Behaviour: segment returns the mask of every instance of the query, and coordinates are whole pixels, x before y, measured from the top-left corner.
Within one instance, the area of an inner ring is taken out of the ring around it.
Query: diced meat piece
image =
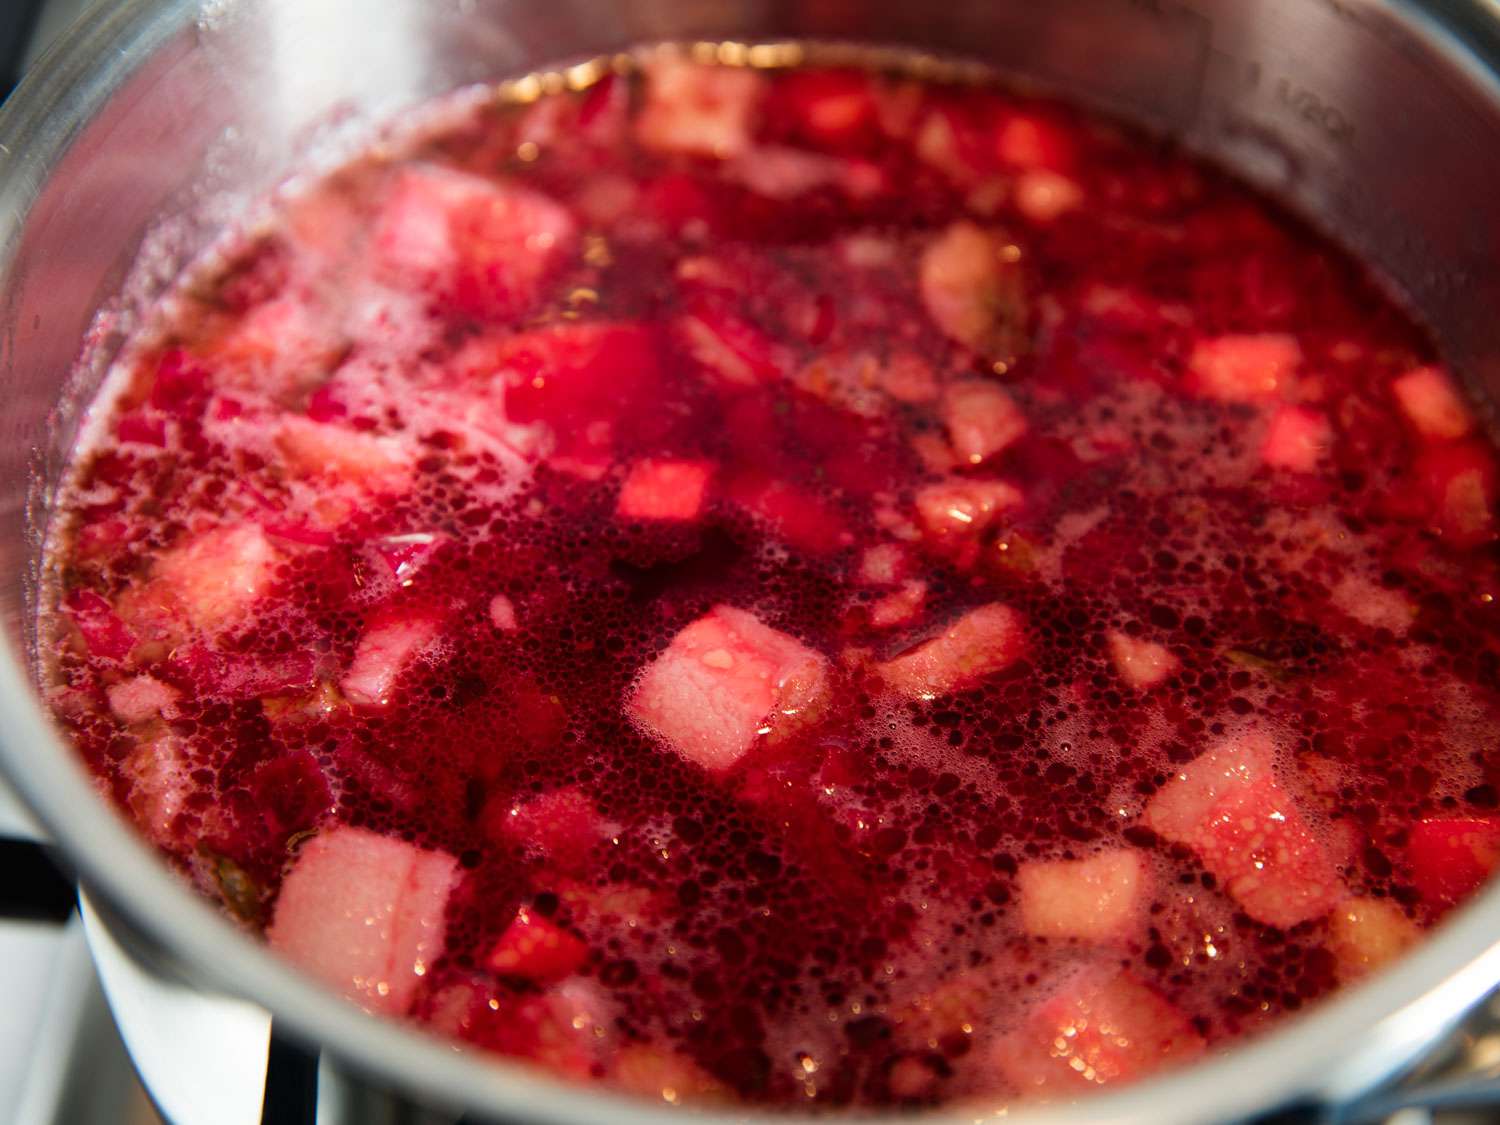
[[[1004,449],[1026,432],[1027,424],[1025,416],[1008,393],[995,383],[983,380],[963,380],[950,385],[943,394],[942,412],[950,443],[959,460],[966,464],[977,465]]]
[[[1431,504],[1433,525],[1447,541],[1458,547],[1476,546],[1495,537],[1494,507],[1496,495],[1496,468],[1493,454],[1487,446],[1477,441],[1467,441],[1427,449],[1416,461],[1416,472]]]
[[[1036,861],[1024,863],[1018,874],[1022,928],[1029,934],[1041,937],[1074,938],[1090,942],[1109,942],[1129,936],[1140,924],[1148,874],[1137,851],[1118,848],[1084,860]]]
[[[72,590],[63,600],[63,607],[79,631],[90,654],[97,658],[119,661],[126,658],[136,643],[137,637],[117,614],[109,601],[97,592],[86,590]]]
[[[909,568],[909,559],[906,551],[901,545],[894,543],[883,543],[866,549],[861,558],[859,570],[860,581],[871,586],[894,586],[905,577]]]
[[[1427,904],[1440,909],[1456,905],[1469,897],[1488,879],[1500,861],[1500,818],[1432,818],[1419,821],[1412,829],[1408,846],[1408,855],[1415,885]]]
[[[635,121],[636,138],[647,149],[724,159],[741,155],[749,149],[763,83],[755,71],[738,67],[700,65],[680,60],[661,59],[647,67],[645,102]]]
[[[643,1098],[658,1099],[671,1105],[710,1105],[730,1102],[732,1098],[730,1090],[686,1056],[665,1046],[631,1042],[620,1048],[611,1066],[611,1079],[614,1085],[627,1092]]]
[[[1203,1053],[1206,1044],[1185,1015],[1132,975],[1123,971],[1114,976],[1099,968],[1074,978],[1055,996],[1039,1005],[1019,1029],[997,1042],[993,1058],[999,1071],[1024,1094],[1066,1097],[1098,1086],[1135,1079],[1167,1067],[1193,1060]]]
[[[693,460],[648,459],[634,463],[627,474],[617,501],[617,514],[627,519],[673,520],[688,521],[696,519],[702,511],[713,467],[706,462]]]
[[[351,482],[373,493],[396,494],[406,491],[412,482],[413,458],[411,449],[398,438],[364,433],[336,423],[320,423],[304,417],[293,416],[282,420],[277,432],[276,444],[281,456],[280,464],[298,476]]]
[[[1435,366],[1422,366],[1393,380],[1392,390],[1400,407],[1412,426],[1422,437],[1437,440],[1457,439],[1466,436],[1473,427],[1473,417],[1460,390],[1445,370]]]
[[[619,831],[619,826],[604,819],[588,796],[574,786],[548,791],[525,800],[505,798],[491,801],[484,810],[483,822],[486,833],[492,840],[520,846],[528,853],[564,870],[576,872],[585,869],[596,847]]]
[[[920,615],[927,589],[926,583],[919,580],[906,582],[900,589],[881,598],[870,607],[870,622],[876,628],[889,628],[909,623]]]
[[[1332,589],[1330,599],[1334,606],[1357,621],[1372,628],[1385,628],[1398,635],[1404,634],[1416,617],[1416,606],[1398,592],[1384,587],[1360,575],[1346,574]]]
[[[126,723],[140,723],[159,716],[170,717],[175,713],[175,704],[180,695],[177,690],[148,675],[143,674],[110,686],[106,690],[111,710]]]
[[[685,758],[713,772],[728,769],[747,753],[759,737],[789,723],[798,723],[819,706],[828,686],[828,661],[790,636],[768,627],[747,611],[720,605],[679,632],[666,650],[644,669],[627,702],[630,713],[643,727]]]
[[[385,280],[407,289],[436,290],[452,308],[475,316],[504,319],[523,315],[540,296],[542,286],[573,250],[578,235],[575,221],[564,207],[540,193],[512,184],[501,184],[461,172],[429,166],[408,165],[396,174],[389,195],[376,221],[373,243],[377,269]]]
[[[252,604],[266,592],[274,580],[281,556],[258,525],[252,523],[221,527],[195,535],[158,556],[151,570],[151,582],[192,625],[203,630],[227,626],[240,620]]]
[[[1339,904],[1330,916],[1328,947],[1335,956],[1339,976],[1346,980],[1362,977],[1396,959],[1419,939],[1421,932],[1392,900],[1361,897],[1352,897]]]
[[[1326,913],[1344,896],[1341,881],[1330,857],[1291,798],[1274,777],[1271,743],[1263,736],[1254,732],[1224,739],[1180,770],[1150,801],[1145,811],[1146,824],[1167,840],[1189,846],[1251,918],[1285,929]]]
[[[1272,417],[1260,453],[1263,462],[1273,468],[1305,473],[1314,471],[1327,453],[1333,438],[1332,428],[1324,414],[1305,408],[1285,405],[1280,407]]]
[[[929,536],[938,541],[950,538],[967,540],[976,538],[991,526],[1000,515],[1021,505],[1023,497],[1019,490],[1004,481],[956,478],[918,490],[915,500],[919,521]]]
[[[1130,686],[1140,689],[1153,686],[1174,675],[1180,665],[1178,659],[1163,645],[1117,631],[1112,631],[1106,636],[1111,657],[1119,674]]]
[[[1014,196],[1016,207],[1024,217],[1037,224],[1047,224],[1082,205],[1085,199],[1084,191],[1075,180],[1056,172],[1042,169],[1024,171],[1016,180]]]
[[[358,643],[352,663],[339,684],[346,698],[356,705],[375,708],[385,707],[391,702],[394,686],[405,669],[428,649],[441,633],[443,624],[437,617],[423,614],[393,618],[368,627]]]
[[[518,626],[518,620],[514,604],[510,598],[503,594],[497,594],[491,600],[489,607],[489,616],[494,626],[504,632],[511,632],[516,630]]]
[[[502,976],[516,976],[543,983],[559,980],[577,971],[588,959],[588,944],[528,907],[523,906],[490,951],[485,963],[490,970]]]
[[[460,873],[453,857],[359,828],[340,825],[305,842],[282,886],[267,935],[270,946],[368,1011],[399,1016],[407,1011],[428,968],[444,951],[446,903]]]
[[[888,686],[906,697],[927,699],[972,686],[988,676],[1003,670],[1020,658],[1025,650],[1024,620],[1019,613],[1002,604],[992,603],[967,612],[948,624],[940,634],[878,666],[877,671]]]
[[[1019,250],[1002,237],[968,222],[958,222],[950,226],[927,246],[921,258],[919,276],[922,299],[930,317],[947,336],[988,357],[1006,362],[1026,349],[1029,310]]]
[[[1296,338],[1285,334],[1265,333],[1221,336],[1201,340],[1195,344],[1189,359],[1189,374],[1193,389],[1202,396],[1226,402],[1251,402],[1271,400],[1284,396],[1301,364],[1302,352]]]

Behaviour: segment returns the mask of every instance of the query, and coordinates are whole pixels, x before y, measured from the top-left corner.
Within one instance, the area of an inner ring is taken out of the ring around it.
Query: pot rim
[[[439,1104],[551,1123],[658,1121],[660,1106],[552,1078],[537,1069],[489,1056],[469,1055],[409,1026],[370,1016],[293,968],[227,920],[169,869],[103,798],[44,710],[33,687],[25,654],[8,634],[0,644],[0,768],[76,869],[90,894],[157,949],[173,972],[265,1006],[284,1030],[325,1047],[340,1061]],[[1038,1125],[1066,1122],[1164,1123],[1238,1118],[1311,1100],[1356,1096],[1394,1074],[1500,981],[1500,885],[1492,885],[1393,968],[1242,1045],[1186,1068],[1058,1108],[953,1105],[902,1120],[981,1121],[994,1115]],[[0,275],[7,285],[31,208],[76,138],[145,61],[222,4],[213,0],[109,0],[62,35],[0,109]],[[1500,108],[1500,4],[1477,0],[1442,21],[1414,0],[1340,0],[1385,8],[1428,47],[1444,54]],[[711,1125],[788,1114],[744,1110],[688,1113],[689,1119]],[[889,1122],[892,1117],[865,1115],[844,1120]]]

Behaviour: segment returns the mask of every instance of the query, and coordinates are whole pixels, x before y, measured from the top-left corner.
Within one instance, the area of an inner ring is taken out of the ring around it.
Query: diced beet
[[[747,753],[759,737],[784,724],[796,722],[817,706],[827,688],[828,664],[826,658],[742,610],[720,605],[679,632],[667,649],[643,670],[627,701],[628,710],[643,727],[687,759],[713,772],[728,769]]]
[[[223,526],[193,536],[159,555],[152,566],[151,580],[195,628],[212,629],[234,624],[244,616],[252,604],[270,590],[281,558],[257,523]]]
[[[543,285],[573,249],[577,239],[576,222],[563,206],[534,190],[512,184],[501,184],[468,174],[430,166],[410,165],[398,172],[376,223],[373,244],[378,269],[393,283],[412,288],[437,288],[456,309],[477,317],[496,320],[523,315],[539,297]]]
[[[617,513],[625,519],[695,520],[702,510],[713,467],[705,461],[687,460],[649,459],[634,463],[627,474],[617,501]]]
[[[878,666],[880,677],[893,689],[909,698],[928,699],[975,685],[986,677],[1003,670],[1021,657],[1025,650],[1024,620],[1019,613],[999,603],[992,603],[967,612],[947,625],[940,634]]]
[[[1328,912],[1345,894],[1334,863],[1292,799],[1275,779],[1272,744],[1262,735],[1252,732],[1224,739],[1180,770],[1149,802],[1144,822],[1164,839],[1189,846],[1251,918],[1285,929]]]
[[[1165,646],[1117,631],[1112,631],[1106,636],[1111,656],[1120,676],[1132,687],[1145,688],[1153,686],[1172,676],[1179,667],[1179,662]]]
[[[920,261],[920,285],[923,302],[933,321],[948,337],[986,356],[1005,362],[1024,350],[1029,327],[1029,310],[1018,251],[1004,239],[969,222],[958,222],[948,227],[927,246]]]
[[[91,655],[101,659],[118,661],[126,658],[136,643],[137,637],[117,614],[109,601],[95,591],[76,589],[67,594],[63,601],[64,608],[82,636]]]
[[[1194,347],[1189,359],[1190,386],[1201,396],[1225,402],[1251,402],[1277,399],[1287,392],[1302,362],[1302,350],[1294,336],[1276,333],[1226,335],[1200,340]]]
[[[209,371],[200,360],[179,348],[172,348],[163,354],[157,365],[149,402],[155,409],[184,418],[200,416],[209,396]]]
[[[305,842],[283,883],[267,935],[271,947],[370,1012],[401,1015],[409,1008],[426,970],[443,953],[446,903],[458,876],[458,866],[451,856],[358,828],[338,826]]]
[[[963,464],[977,465],[1004,449],[1027,430],[1026,418],[1011,396],[995,383],[983,380],[965,380],[950,385],[944,392],[942,403],[943,418],[953,451]]]
[[[1449,375],[1441,368],[1428,365],[1412,370],[1394,380],[1391,386],[1398,404],[1412,426],[1424,438],[1441,440],[1462,438],[1473,428],[1473,417],[1460,390]]]
[[[567,871],[576,872],[585,869],[595,848],[618,831],[618,826],[604,819],[590,799],[577,787],[565,787],[540,794],[525,800],[497,797],[486,806],[483,817],[485,831],[492,839],[518,846]]]
[[[577,971],[588,959],[588,947],[586,943],[528,907],[522,906],[513,920],[491,949],[484,963],[488,969],[502,976],[516,976],[543,983],[559,980]]]
[[[254,798],[254,806],[271,841],[280,847],[291,835],[311,829],[332,806],[333,801],[323,769],[309,752],[301,751],[267,761],[256,767],[248,782],[248,787]]]
[[[774,86],[767,100],[766,115],[777,135],[818,148],[839,151],[862,147],[872,137],[877,126],[877,109],[871,75],[861,70],[792,71]]]
[[[144,673],[110,686],[106,691],[110,707],[115,715],[127,723],[139,723],[161,716],[172,717],[179,694],[175,689]]]
[[[1271,419],[1260,453],[1263,462],[1273,468],[1305,473],[1313,472],[1327,454],[1333,438],[1332,428],[1324,414],[1302,407],[1286,405],[1279,407]]]
[[[1407,849],[1414,882],[1424,901],[1434,908],[1443,909],[1456,905],[1472,895],[1489,877],[1500,861],[1500,818],[1432,818],[1419,821],[1412,829]]]
[[[679,60],[662,59],[653,62],[646,70],[645,103],[635,121],[636,139],[647,149],[723,159],[737,156],[748,150],[763,83],[760,75],[746,68],[704,66]]]
[[[1017,178],[1014,189],[1014,199],[1017,210],[1027,219],[1036,224],[1048,224],[1083,205],[1086,198],[1082,187],[1074,180],[1059,173],[1043,169],[1032,169],[1021,173]]]
[[[322,423],[300,416],[284,418],[278,427],[276,441],[284,465],[297,475],[352,483],[373,493],[395,494],[407,491],[412,481],[414,456],[410,447],[398,439],[368,434],[337,423]]]
[[[195,691],[204,695],[234,699],[247,699],[308,691],[317,684],[317,659],[314,653],[304,650],[271,655],[225,651],[204,642],[177,646],[166,663],[172,674],[189,680]]]
[[[1076,161],[1076,147],[1070,133],[1063,127],[1040,115],[1018,111],[1005,114],[996,130],[995,139],[997,155],[1004,164],[1020,169],[1039,169],[1061,172],[1070,172]]]
[[[1022,928],[1029,934],[1040,937],[1073,938],[1091,942],[1107,942],[1129,937],[1142,922],[1144,901],[1149,897],[1148,874],[1139,853],[1131,849],[1116,849],[1082,860],[1032,861],[1023,864],[1018,874]]]
[[[1329,917],[1329,947],[1336,959],[1338,975],[1345,980],[1356,979],[1375,971],[1398,957],[1419,939],[1421,931],[1392,900],[1352,896],[1339,904]]]
[[[164,447],[167,441],[165,420],[160,417],[153,417],[142,410],[122,415],[116,425],[116,434],[121,442],[145,444],[157,447]]]
[[[1206,1044],[1183,1013],[1126,971],[1111,975],[1108,969],[1091,969],[1066,983],[1057,995],[1037,1006],[1019,1029],[997,1042],[993,1058],[1001,1073],[1023,1093],[1066,1098],[1092,1088],[1142,1077],[1161,1069],[1191,1061],[1203,1053]]]
[[[1415,463],[1416,475],[1430,505],[1432,523],[1447,541],[1458,547],[1475,546],[1495,538],[1496,465],[1493,451],[1478,440],[1431,447],[1420,454]]]
[[[375,708],[385,707],[391,702],[396,682],[408,665],[423,654],[441,634],[442,622],[435,615],[420,613],[410,616],[400,616],[369,626],[361,637],[350,666],[339,685],[346,697],[357,705]]]
[[[743,508],[765,524],[773,534],[795,547],[817,554],[827,554],[845,547],[852,538],[841,515],[815,494],[758,471],[747,471],[735,475],[724,486],[725,495],[733,503]]]

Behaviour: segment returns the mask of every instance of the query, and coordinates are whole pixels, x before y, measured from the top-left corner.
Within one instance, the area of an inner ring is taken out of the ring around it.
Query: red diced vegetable
[[[1500,860],[1500,818],[1432,818],[1419,821],[1412,829],[1408,850],[1414,881],[1424,900],[1435,908],[1451,907],[1468,898],[1487,880]]]
[[[516,976],[539,982],[559,980],[577,971],[588,958],[588,947],[586,943],[524,905],[490,951],[485,963],[489,969],[503,976]]]
[[[713,467],[704,461],[649,459],[636,462],[628,471],[617,501],[617,513],[627,519],[694,520],[702,510]]]

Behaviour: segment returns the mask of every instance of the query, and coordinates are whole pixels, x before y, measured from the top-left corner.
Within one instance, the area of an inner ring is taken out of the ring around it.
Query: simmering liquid
[[[1392,959],[1484,881],[1500,850],[1494,453],[1479,414],[1419,328],[1342,252],[1225,175],[1103,118],[993,86],[845,69],[710,66],[666,52],[556,88],[538,81],[435,108],[417,139],[370,154],[287,196],[176,289],[104,387],[53,520],[50,703],[107,792],[233,918],[359,1005],[497,1053],[665,1101],[862,1107],[1073,1095],[1185,1062],[1276,1022]]]

